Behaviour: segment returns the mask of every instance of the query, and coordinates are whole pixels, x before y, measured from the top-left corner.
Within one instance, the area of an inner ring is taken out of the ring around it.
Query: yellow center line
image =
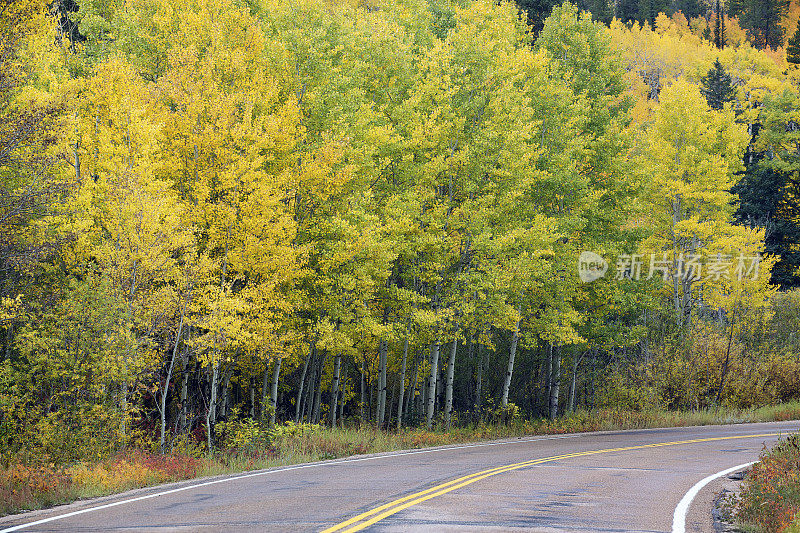
[[[563,459],[609,453],[660,447],[727,440],[779,436],[781,433],[766,433],[764,434],[727,436],[648,444],[572,453],[524,461],[481,471],[449,481],[395,500],[358,515],[322,531],[322,533],[331,533],[343,530],[347,533],[359,531],[403,510],[433,498],[492,476],[526,467]]]

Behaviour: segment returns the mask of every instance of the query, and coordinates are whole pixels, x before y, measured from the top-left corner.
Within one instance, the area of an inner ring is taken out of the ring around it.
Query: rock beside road
[[[713,481],[703,488],[692,503],[687,518],[686,531],[693,533],[737,533],[741,531],[735,525],[731,514],[732,503],[739,492],[741,481],[747,473],[747,468]]]

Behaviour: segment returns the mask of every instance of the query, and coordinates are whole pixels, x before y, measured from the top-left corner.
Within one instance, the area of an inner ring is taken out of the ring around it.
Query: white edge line
[[[0,530],[0,533],[8,533],[54,521],[59,520],[135,502],[216,484],[293,470],[350,463],[409,455],[440,452],[444,451],[480,447],[514,444],[524,442],[563,439],[585,436],[584,434],[565,435],[517,439],[508,441],[469,444],[400,452],[364,457],[360,457],[324,462],[319,462],[266,470],[189,485],[169,490],[87,508],[27,523],[20,524],[15,526]]]
[[[673,518],[672,533],[685,533],[685,529],[687,514],[692,501],[703,487],[712,481],[718,478],[753,465],[757,461],[754,461],[729,468],[711,475],[703,479],[694,485],[684,496],[679,503],[674,512]]]

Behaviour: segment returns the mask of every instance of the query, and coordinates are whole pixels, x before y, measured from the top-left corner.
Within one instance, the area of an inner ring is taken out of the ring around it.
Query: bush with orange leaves
[[[800,511],[800,435],[794,434],[780,441],[770,450],[763,451],[759,462],[754,465],[746,477],[736,505],[737,520],[752,529],[769,533],[782,533],[787,531]]]
[[[6,469],[0,468],[0,516],[15,511],[49,506],[75,499],[75,490],[71,476],[62,469],[52,465],[43,465],[29,466],[16,464]]]

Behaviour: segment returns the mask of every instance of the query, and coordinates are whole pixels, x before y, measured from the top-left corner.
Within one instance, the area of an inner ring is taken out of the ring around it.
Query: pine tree
[[[800,23],[798,26],[793,36],[789,40],[787,44],[786,54],[787,56],[787,62],[797,65],[800,64]]]
[[[528,23],[531,27],[534,33],[537,34],[543,29],[545,19],[549,17],[552,11],[553,7],[560,4],[560,0],[517,0],[517,4],[519,8],[527,13]]]
[[[601,22],[609,25],[614,16],[613,5],[609,0],[582,0],[578,2],[579,9],[592,13],[592,19]]]
[[[640,9],[638,0],[618,0],[616,3],[615,16],[623,22],[627,23],[640,20]]]
[[[673,3],[674,12],[681,11],[687,20],[704,15],[705,9],[699,0],[674,0]]]
[[[744,11],[746,7],[748,0],[727,0],[726,6],[728,12],[731,17],[737,17],[741,15]]]
[[[789,174],[757,162],[747,168],[739,182],[731,189],[739,198],[739,206],[735,214],[736,223],[746,226],[765,228],[765,252],[780,258],[773,268],[770,281],[784,290],[800,286],[800,278],[795,274],[800,266],[800,251],[794,243],[800,242],[800,210],[795,203],[787,200],[790,192],[797,187]]]
[[[701,79],[701,91],[712,109],[721,110],[727,102],[733,101],[735,97],[735,90],[730,75],[727,74],[722,64],[717,59],[714,64],[705,77]]]
[[[781,23],[788,12],[789,0],[741,0],[730,13],[739,15],[740,25],[746,30],[751,41],[755,47],[762,49],[768,47],[776,49],[784,45],[784,35],[785,31]]]

